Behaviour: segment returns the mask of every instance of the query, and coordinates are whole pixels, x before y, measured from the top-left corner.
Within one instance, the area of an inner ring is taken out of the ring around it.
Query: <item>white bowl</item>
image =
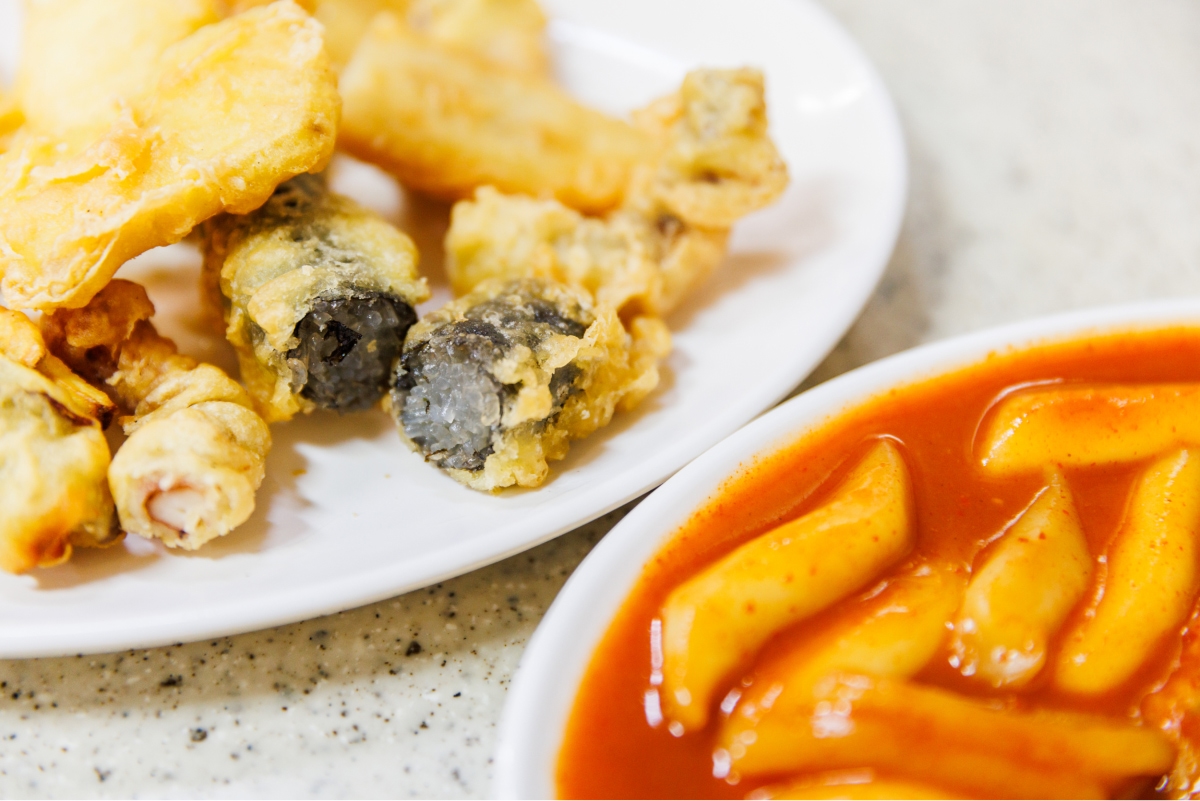
[[[758,456],[770,454],[837,415],[879,393],[978,362],[991,354],[1094,334],[1153,329],[1180,324],[1200,325],[1200,298],[1095,309],[1030,320],[919,347],[844,374],[781,405],[717,444],[666,482],[613,529],[574,572],[537,630],[521,660],[501,721],[493,795],[504,798],[554,797],[556,760],[575,695],[594,649],[649,560],[666,540],[739,466]]]

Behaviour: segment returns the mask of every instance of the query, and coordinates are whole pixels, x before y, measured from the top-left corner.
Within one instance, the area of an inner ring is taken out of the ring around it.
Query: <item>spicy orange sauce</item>
[[[913,479],[918,532],[915,554],[957,561],[969,568],[989,540],[1021,512],[1044,483],[1038,476],[993,480],[980,473],[972,449],[978,427],[990,405],[1005,389],[1029,382],[1055,381],[1108,383],[1200,381],[1200,328],[1181,327],[1087,339],[990,356],[974,366],[875,396],[777,452],[744,467],[705,502],[650,561],[594,653],[575,700],[558,759],[557,786],[559,797],[602,798],[739,798],[782,777],[755,777],[736,784],[712,777],[713,736],[723,717],[714,713],[706,730],[673,737],[666,723],[650,727],[642,703],[650,684],[650,625],[671,590],[741,544],[819,506],[844,473],[863,456],[870,441],[884,435],[899,440]],[[1046,671],[1020,693],[986,690],[961,678],[942,653],[917,679],[964,693],[1005,698],[1021,706],[1068,708],[1124,717],[1139,717],[1146,694],[1160,688],[1178,662],[1180,636],[1164,643],[1156,659],[1117,692],[1085,703],[1057,696],[1048,686]],[[1065,471],[1093,555],[1100,554],[1119,525],[1133,481],[1144,464]],[[1146,712],[1155,726],[1180,709],[1171,696],[1177,685],[1200,686],[1200,675],[1181,683],[1178,675],[1166,691],[1146,702]],[[777,635],[763,653],[771,653],[823,625],[838,605]],[[1189,634],[1186,648],[1200,648]]]

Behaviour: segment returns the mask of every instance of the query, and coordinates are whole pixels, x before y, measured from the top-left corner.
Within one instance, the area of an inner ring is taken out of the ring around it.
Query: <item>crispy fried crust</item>
[[[69,558],[73,547],[106,546],[120,538],[106,476],[111,456],[97,417],[111,415],[112,404],[67,369],[59,360],[47,353],[39,331],[24,315],[0,308],[0,496],[0,568],[15,573],[59,563]]]
[[[313,14],[325,25],[327,48],[336,67],[341,68],[349,61],[375,15],[382,11],[389,11],[403,18],[412,29],[433,44],[470,52],[480,58],[508,69],[531,74],[545,74],[549,68],[543,40],[546,19],[535,0],[317,0]]]
[[[14,89],[17,102],[31,128],[46,134],[69,136],[99,135],[118,118],[120,103],[128,104],[151,88],[158,62],[170,46],[221,17],[217,0],[86,0],[33,0],[25,3],[21,58]]]
[[[246,392],[219,369],[177,353],[174,343],[158,334],[148,319],[154,309],[141,286],[117,278],[81,310],[59,310],[43,318],[43,328],[49,348],[90,380],[106,385],[129,415],[121,420],[128,438],[111,462],[108,478],[123,528],[130,532],[163,540],[166,545],[192,550],[244,523],[253,510],[271,440],[266,424],[253,412]]]
[[[491,281],[426,317],[410,330],[390,406],[408,443],[455,478],[473,489],[488,491],[515,485],[535,488],[547,478],[548,462],[564,458],[571,440],[586,436],[609,422],[617,408],[630,409],[658,385],[657,361],[669,350],[669,335],[660,321],[649,317],[635,320],[629,333],[611,309],[593,307],[588,296],[577,289],[536,278],[510,282]],[[431,418],[441,416],[448,440],[456,437],[465,421],[453,419],[467,413],[476,418],[466,423],[482,430],[485,441],[451,452],[438,438],[429,436]],[[446,372],[447,364],[477,371],[472,389],[457,381],[460,372]],[[478,396],[472,405],[463,399],[473,392]]]
[[[378,14],[342,75],[343,121],[338,144],[352,154],[381,166],[415,189],[448,199],[467,197],[480,185],[493,185],[506,192],[555,197],[569,207],[600,213],[618,205],[635,165],[652,155],[650,138],[627,124],[580,105],[546,78],[502,69],[470,54],[434,44],[414,33],[398,16]]]
[[[537,275],[586,288],[599,303],[617,307],[625,318],[637,314],[665,315],[724,258],[730,226],[740,217],[775,200],[787,185],[787,170],[767,134],[762,76],[754,70],[700,70],[689,74],[678,93],[655,103],[637,117],[662,145],[658,161],[637,169],[619,210],[602,219],[585,217],[557,202],[503,194],[489,187],[477,191],[474,201],[455,204],[446,240],[447,270],[455,292],[465,293],[482,280]]]
[[[3,290],[8,301],[25,308],[82,307],[107,282],[120,264],[149,248],[178,241],[197,224],[220,211],[247,212],[262,204],[277,184],[294,175],[322,168],[331,154],[339,112],[335,80],[323,49],[320,25],[289,0],[281,1],[203,28],[167,49],[156,69],[156,91],[129,104],[104,134],[73,155],[63,156],[54,137],[29,136],[0,158],[0,266],[4,271]]]
[[[319,178],[304,175],[282,186],[263,207],[248,215],[222,215],[205,226],[203,240],[205,293],[211,306],[221,309],[225,334],[237,351],[243,379],[260,413],[269,421],[286,420],[297,413],[311,411],[315,405],[302,391],[307,365],[289,364],[289,353],[299,345],[298,326],[319,300],[333,301],[372,294],[390,297],[412,308],[430,297],[425,280],[417,275],[417,251],[411,240],[397,229],[349,199],[329,192]],[[398,334],[402,343],[407,327]]]

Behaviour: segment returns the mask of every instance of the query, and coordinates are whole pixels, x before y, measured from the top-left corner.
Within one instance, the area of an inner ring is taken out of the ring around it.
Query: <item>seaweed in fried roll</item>
[[[470,293],[429,315],[410,330],[390,396],[390,408],[405,438],[427,459],[473,489],[492,490],[514,485],[538,486],[548,473],[548,462],[565,457],[569,440],[585,436],[609,422],[615,410],[634,406],[658,384],[657,361],[669,347],[669,334],[659,320],[638,318],[628,332],[611,307],[595,307],[585,291],[542,279],[485,282]]]
[[[248,215],[223,215],[205,225],[205,281],[211,301],[221,308],[226,336],[237,350],[243,379],[260,413],[269,421],[287,420],[297,413],[322,408],[351,413],[372,407],[384,394],[408,329],[416,320],[415,306],[430,296],[424,280],[416,273],[417,251],[410,239],[385,221],[346,198],[329,191],[320,177],[304,174],[282,184],[264,206]]]

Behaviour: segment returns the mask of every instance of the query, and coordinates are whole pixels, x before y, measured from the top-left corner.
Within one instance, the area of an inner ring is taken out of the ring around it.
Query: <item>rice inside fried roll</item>
[[[281,185],[263,207],[247,215],[223,215],[205,226],[205,281],[211,303],[221,309],[227,338],[237,350],[243,379],[260,413],[269,421],[285,420],[318,407],[348,413],[369,408],[383,397],[409,327],[416,321],[415,306],[430,296],[425,281],[416,274],[417,252],[410,239],[385,221],[346,198],[329,191],[320,177],[304,174]]]

